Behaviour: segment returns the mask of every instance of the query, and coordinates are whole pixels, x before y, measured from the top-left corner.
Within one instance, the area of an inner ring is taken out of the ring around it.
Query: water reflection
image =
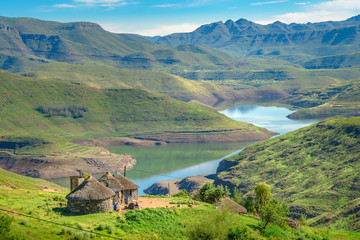
[[[125,146],[108,146],[107,149],[112,152],[121,154],[125,153],[136,156],[137,163],[134,169],[127,172],[127,177],[141,186],[138,193],[143,194],[143,190],[155,182],[159,181],[196,175],[214,173],[220,161],[227,156],[237,153],[247,146],[255,142],[231,142],[229,143],[185,143],[169,144],[162,146],[147,147]],[[292,120],[285,117],[293,112],[287,108],[277,107],[266,107],[254,105],[241,105],[220,112],[233,119],[250,123],[283,134],[317,122],[317,120]],[[53,181],[64,186],[69,186],[69,180],[67,178],[60,180]]]
[[[236,106],[230,109],[225,110],[219,112],[231,118],[239,121],[248,122],[258,126],[263,127],[269,130],[283,134],[309,125],[318,121],[319,120],[292,120],[287,118],[288,115],[294,112],[286,108],[280,107],[269,107],[249,105],[245,105],[241,106]],[[251,111],[244,111],[244,109],[251,109]]]

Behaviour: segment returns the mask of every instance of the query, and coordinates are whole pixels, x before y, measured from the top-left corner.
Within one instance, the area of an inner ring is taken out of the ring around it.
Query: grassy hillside
[[[2,67],[15,72],[20,68],[15,64],[15,60],[24,62],[23,70],[31,65],[31,61],[40,64],[48,60],[53,60],[62,62],[108,66],[123,68],[137,69],[162,70],[169,72],[173,69],[181,70],[185,70],[189,68],[218,68],[219,66],[236,64],[239,59],[226,53],[206,47],[180,47],[176,49],[171,47],[156,44],[137,35],[125,34],[116,34],[105,31],[98,24],[85,22],[67,23],[51,22],[28,18],[12,18],[0,17],[0,24],[5,26],[0,32],[0,43],[3,43],[1,51],[2,55],[0,61]]]
[[[167,96],[151,94],[142,90],[128,89],[96,89],[81,84],[58,81],[42,80],[18,76],[2,71],[0,75],[1,85],[0,95],[1,99],[1,135],[59,136],[69,139],[83,139],[104,136],[139,136],[144,137],[155,134],[183,132],[197,134],[203,132],[220,132],[224,130],[229,130],[244,136],[251,133],[258,134],[267,133],[263,129],[255,127],[245,123],[234,121],[213,110],[175,100]],[[75,114],[70,111],[80,111],[80,117]]]
[[[215,183],[220,184],[225,184],[232,187],[237,187],[244,193],[251,194],[251,190],[258,182],[263,181],[271,185],[275,193],[275,197],[288,203],[293,216],[297,216],[301,213],[306,214],[314,225],[324,225],[331,223],[343,228],[359,230],[360,218],[355,213],[359,207],[360,189],[359,181],[360,155],[359,149],[360,139],[360,117],[351,118],[332,118],[310,126],[252,145],[238,154],[223,161],[220,165]]]
[[[23,75],[34,77],[40,79],[59,79],[88,85],[92,87],[104,89],[111,88],[134,88],[146,90],[155,93],[167,95],[176,99],[188,102],[192,100],[196,100],[206,104],[213,104],[218,101],[223,100],[240,98],[240,95],[230,88],[224,87],[209,83],[198,81],[188,80],[181,77],[166,73],[143,70],[138,70],[122,69],[104,66],[96,66],[76,65],[65,63],[52,62],[48,64],[43,64],[29,70]]]
[[[0,32],[0,42],[3,46],[0,50],[0,68],[17,73],[22,72],[29,75],[33,74],[43,78],[49,77],[71,79],[71,71],[75,71],[74,77],[76,82],[82,82],[98,87],[135,87],[171,96],[184,101],[195,100],[208,104],[214,104],[216,100],[236,98],[280,98],[288,95],[301,88],[327,86],[331,84],[353,79],[360,78],[360,72],[356,64],[349,68],[349,64],[343,64],[335,69],[306,69],[301,66],[290,63],[291,59],[284,58],[280,60],[276,54],[251,54],[241,58],[206,46],[184,45],[173,47],[155,44],[139,36],[124,34],[115,34],[105,31],[98,24],[84,22],[72,23],[64,23],[44,21],[27,18],[10,18],[0,17],[0,24],[4,25]],[[174,75],[138,71],[137,73],[124,70],[110,70],[108,66],[125,69],[149,70],[169,73]],[[64,64],[55,65],[54,61],[88,66],[75,67]],[[197,80],[199,84],[184,79]],[[237,95],[230,88],[240,91]],[[221,89],[211,84],[222,85]],[[353,62],[357,59],[350,58],[349,62]],[[292,55],[291,51],[284,55]],[[97,66],[92,70],[89,66]],[[65,71],[60,72],[57,68]],[[149,76],[144,79],[143,75]]]
[[[350,116],[356,116],[360,115],[360,80],[353,80],[338,84],[334,84],[326,88],[320,88],[302,89],[296,92],[288,98],[283,101],[294,106],[304,108],[290,115],[289,117],[295,119],[318,118],[324,118],[343,115]]]
[[[270,225],[265,232],[260,232],[257,219],[251,216],[242,216],[216,210],[213,206],[206,204],[192,208],[185,207],[157,208],[150,208],[139,210],[132,210],[121,214],[113,212],[83,215],[72,214],[66,211],[66,202],[65,197],[68,192],[60,187],[41,180],[19,176],[0,169],[0,207],[1,211],[0,216],[9,215],[13,218],[9,230],[2,234],[3,239],[100,239],[108,238],[133,239],[196,239],[196,235],[206,234],[207,239],[227,239],[228,232],[237,228],[245,239],[317,239],[358,239],[360,234],[353,232],[337,231],[320,228],[314,228],[303,226],[301,230],[295,230],[290,228],[282,229],[274,225]],[[187,202],[187,199],[169,198],[164,201],[179,202]]]
[[[28,78],[0,70],[0,142],[1,148],[7,149],[7,153],[0,157],[0,166],[9,170],[26,175],[45,178],[54,178],[77,174],[78,171],[99,172],[107,171],[114,168],[119,169],[126,165],[130,167],[134,165],[134,159],[126,155],[120,155],[112,154],[102,148],[81,146],[69,141],[113,137],[126,137],[155,140],[169,142],[211,142],[234,141],[265,139],[273,135],[274,133],[247,123],[234,121],[213,110],[176,100],[167,96],[153,94],[139,89],[102,89],[92,88],[87,85],[60,80],[42,80],[34,78]]]
[[[339,54],[341,55],[328,56],[320,58],[316,58],[306,62],[302,64],[305,68],[312,69],[335,69],[342,68],[359,67],[360,65],[360,52],[355,52],[357,53]]]

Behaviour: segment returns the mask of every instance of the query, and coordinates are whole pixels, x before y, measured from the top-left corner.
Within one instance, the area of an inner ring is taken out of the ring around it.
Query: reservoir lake
[[[120,154],[127,154],[134,155],[137,160],[136,166],[132,169],[127,171],[127,177],[140,186],[138,190],[140,195],[144,195],[143,190],[149,187],[155,182],[177,178],[182,178],[195,175],[215,173],[219,162],[223,159],[239,152],[249,145],[256,142],[227,142],[225,143],[174,143],[157,146],[105,146],[109,151]],[[309,125],[319,120],[292,120],[285,117],[295,111],[282,107],[267,107],[255,105],[239,105],[219,112],[235,120],[251,123],[258,126],[266,128],[269,130],[283,134]],[[53,179],[52,181],[58,184],[69,187],[69,178],[63,179]],[[94,176],[99,178],[102,174]]]

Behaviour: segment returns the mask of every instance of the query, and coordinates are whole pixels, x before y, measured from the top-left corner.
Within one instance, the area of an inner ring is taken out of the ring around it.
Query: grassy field
[[[5,214],[13,217],[9,232],[3,234],[4,239],[109,239],[113,238],[118,239],[200,239],[227,239],[228,232],[237,229],[245,239],[312,239],[316,240],[327,239],[359,239],[359,233],[303,226],[301,230],[295,230],[290,228],[282,229],[275,225],[269,226],[265,232],[260,232],[258,226],[258,219],[250,216],[243,216],[231,214],[229,212],[216,210],[212,205],[205,204],[192,208],[185,207],[157,208],[150,208],[139,210],[132,210],[122,214],[115,212],[81,215],[72,214],[66,211],[66,202],[65,197],[68,191],[60,187],[42,180],[19,176],[0,169],[0,202],[1,216]],[[182,199],[168,199],[178,201]]]
[[[252,194],[252,189],[255,184],[261,181],[265,181],[273,187],[276,198],[286,202],[292,207],[290,209],[294,217],[299,217],[301,213],[306,214],[313,225],[333,225],[334,228],[351,229],[359,231],[360,227],[360,220],[356,209],[359,209],[360,188],[359,181],[359,149],[360,117],[351,118],[332,118],[304,128],[249,146],[245,150],[221,163],[222,168],[215,180],[215,184],[225,184],[232,188],[236,186],[245,194]]]

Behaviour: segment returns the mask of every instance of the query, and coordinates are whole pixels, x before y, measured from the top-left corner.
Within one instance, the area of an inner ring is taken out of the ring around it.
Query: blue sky
[[[287,23],[296,22],[301,23],[334,20],[343,20],[352,16],[360,14],[360,0],[192,0],[95,0],[1,0],[3,3],[0,9],[0,15],[8,17],[29,17],[62,22],[87,21],[99,23],[106,30],[119,33],[135,33],[152,36],[157,35],[164,35],[176,32],[185,32],[192,31],[201,25],[212,22],[225,21],[229,19],[236,20],[243,18],[263,24],[267,24],[278,20]]]

